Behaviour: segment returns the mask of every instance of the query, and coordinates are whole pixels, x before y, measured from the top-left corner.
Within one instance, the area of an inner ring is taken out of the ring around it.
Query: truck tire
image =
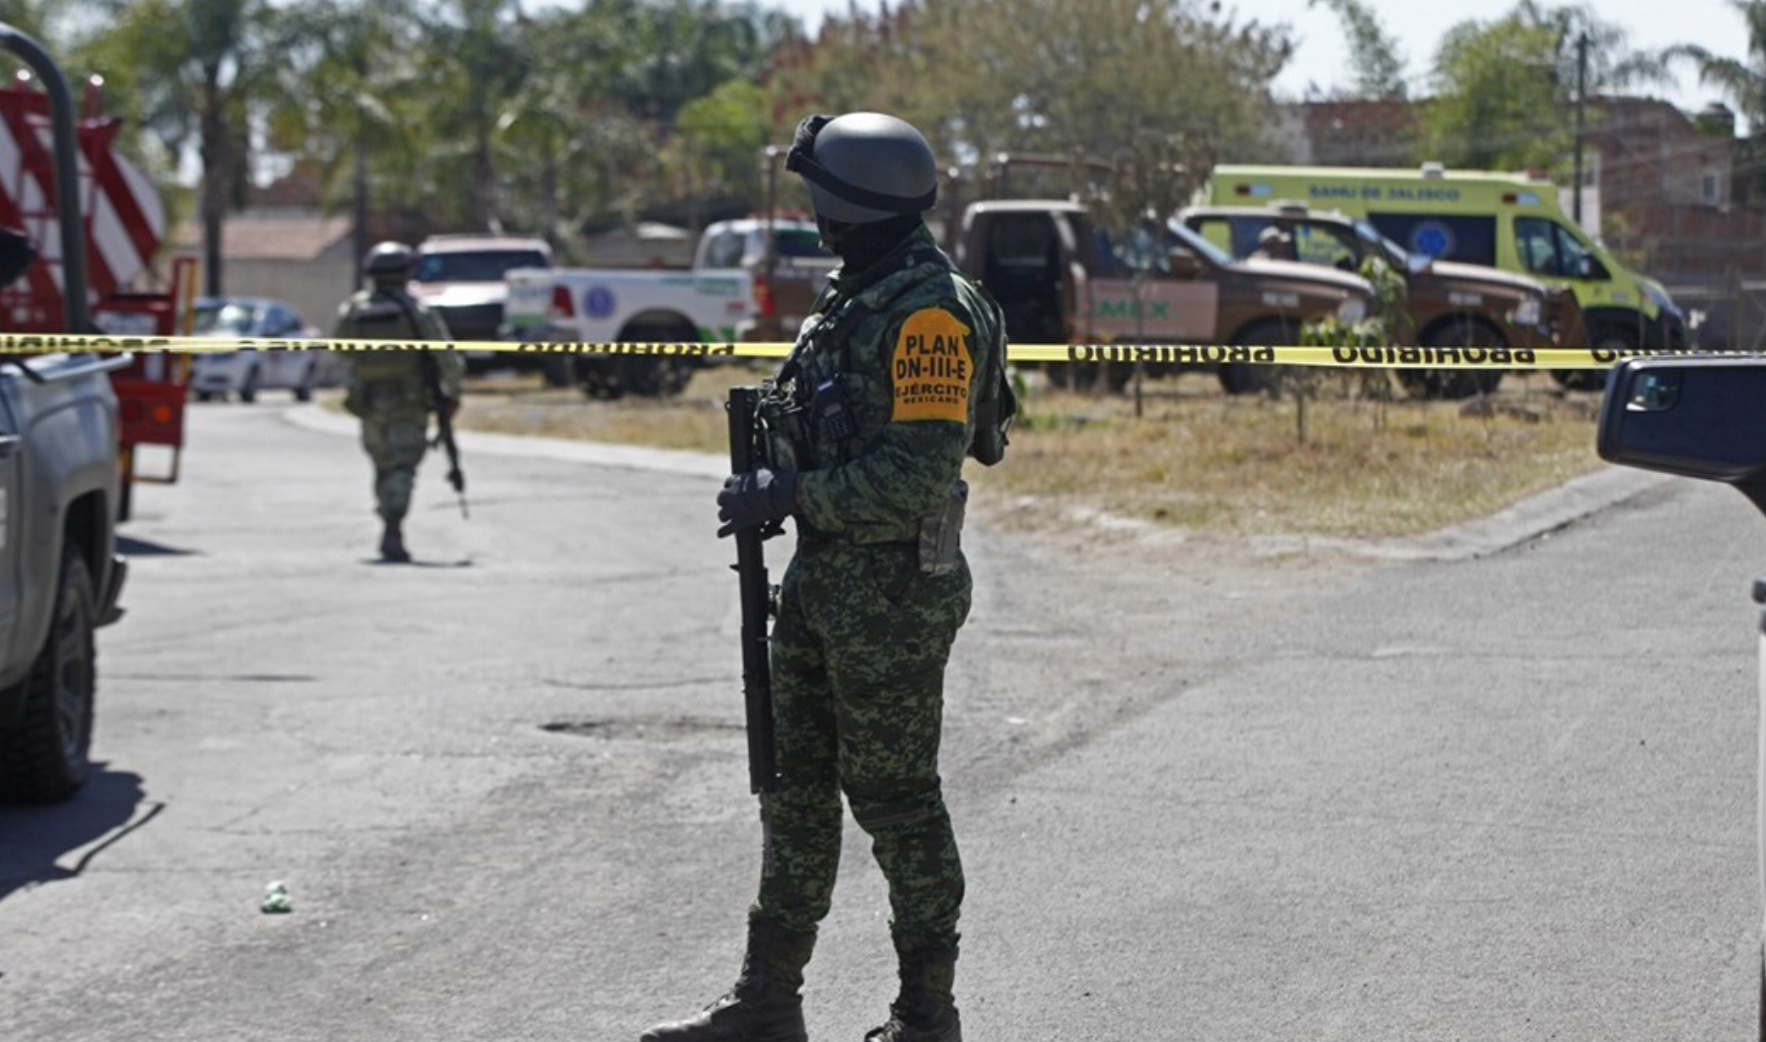
[[[41,803],[65,801],[77,794],[88,773],[96,689],[95,596],[86,561],[72,545],[64,547],[50,631],[25,680],[24,713],[18,727],[0,734],[0,801]]]
[[[585,357],[574,360],[575,378],[584,395],[591,399],[610,401],[623,397],[624,391],[607,359]]]
[[[1637,348],[1639,337],[1622,323],[1606,321],[1591,324],[1588,347],[1603,350],[1624,351]],[[1599,369],[1550,370],[1550,377],[1564,390],[1598,392],[1605,388],[1607,371]]]
[[[1412,397],[1427,400],[1461,400],[1492,394],[1500,384],[1503,374],[1498,370],[1443,369],[1439,370],[1395,369],[1395,374],[1399,382]],[[1506,348],[1507,344],[1498,331],[1485,323],[1469,317],[1459,316],[1434,325],[1421,337],[1423,346],[1432,347],[1466,346],[1488,348]]]
[[[642,397],[666,398],[678,395],[686,387],[697,364],[693,359],[665,356],[617,356],[612,359],[613,381],[623,392]],[[664,316],[641,317],[621,331],[617,339],[622,342],[643,343],[696,343],[700,338],[698,330],[683,318]]]
[[[667,357],[633,357],[619,359],[619,382],[631,393],[641,397],[665,398],[679,395],[691,378],[693,366],[687,359]]]
[[[1262,394],[1272,398],[1280,398],[1286,381],[1280,367],[1239,363],[1223,363],[1218,367],[1217,378],[1228,395]],[[1283,319],[1268,319],[1255,322],[1242,329],[1232,340],[1232,344],[1249,346],[1290,345],[1296,343],[1298,335],[1296,327]]]

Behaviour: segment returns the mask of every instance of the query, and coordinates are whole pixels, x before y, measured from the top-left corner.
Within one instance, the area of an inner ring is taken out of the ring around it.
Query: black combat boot
[[[884,1024],[866,1034],[864,1042],[962,1042],[960,1020],[953,996],[954,969],[959,949],[954,942],[947,947],[910,947],[898,938],[896,943],[900,969],[900,994],[890,1007],[890,1017]]]
[[[381,559],[389,563],[409,563],[411,556],[405,546],[402,536],[401,521],[394,519],[387,519],[384,524],[383,533],[379,548]]]
[[[815,934],[795,931],[766,920],[752,919],[749,925],[747,950],[739,977],[733,989],[690,1019],[657,1025],[641,1035],[640,1042],[808,1042],[800,996],[804,969],[812,953]]]

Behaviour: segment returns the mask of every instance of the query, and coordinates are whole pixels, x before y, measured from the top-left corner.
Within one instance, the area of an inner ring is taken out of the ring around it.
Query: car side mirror
[[[1597,436],[1597,455],[1611,463],[1735,485],[1766,514],[1766,357],[1685,359],[1651,358],[1623,360],[1608,373]]]

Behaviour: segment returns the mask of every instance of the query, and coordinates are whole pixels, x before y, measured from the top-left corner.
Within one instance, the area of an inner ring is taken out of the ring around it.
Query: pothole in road
[[[540,725],[541,730],[551,733],[586,738],[663,741],[683,739],[706,734],[742,731],[742,725],[734,722],[688,717],[662,718],[590,719],[559,720]]]

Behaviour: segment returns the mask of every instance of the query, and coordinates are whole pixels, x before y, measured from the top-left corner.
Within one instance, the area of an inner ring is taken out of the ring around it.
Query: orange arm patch
[[[916,311],[902,326],[894,348],[892,362],[893,401],[892,422],[943,421],[967,423],[973,367],[966,340],[971,330],[945,309],[929,308]]]

